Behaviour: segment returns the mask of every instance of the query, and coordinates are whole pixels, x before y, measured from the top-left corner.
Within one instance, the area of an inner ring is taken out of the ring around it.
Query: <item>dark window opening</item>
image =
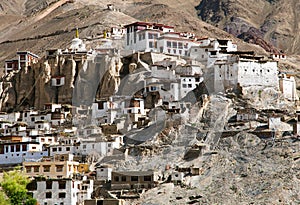
[[[131,181],[138,181],[138,176],[131,176]]]

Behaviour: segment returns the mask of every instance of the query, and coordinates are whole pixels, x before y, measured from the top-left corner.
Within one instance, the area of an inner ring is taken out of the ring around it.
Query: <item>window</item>
[[[131,181],[138,181],[138,176],[131,176]]]
[[[56,172],[62,172],[63,170],[63,165],[56,165]]]
[[[27,151],[27,145],[25,144],[26,145],[22,145],[22,151]]]
[[[25,166],[26,172],[29,173],[31,172],[31,166]]]
[[[115,176],[114,179],[114,181],[118,182],[119,180],[119,176]]]
[[[121,179],[122,182],[125,182],[126,180],[126,176],[122,176]]]
[[[34,166],[34,172],[39,172],[39,166]]]
[[[188,84],[188,88],[192,88],[192,84]]]
[[[52,189],[52,181],[51,180],[47,180],[46,183],[46,189]]]
[[[50,172],[50,165],[45,165],[44,167],[43,165],[44,172]]]
[[[57,150],[57,148],[52,148],[52,152],[56,152]]]
[[[4,154],[4,145],[0,145],[0,154]]]
[[[34,117],[33,118],[32,116],[31,121],[34,122]]]
[[[169,41],[167,41],[167,47],[171,47],[171,42]]]
[[[185,84],[183,84],[182,87],[185,88],[188,86]]]
[[[62,151],[62,147],[60,147],[59,146],[58,151]]]
[[[59,189],[66,189],[66,181],[59,181]]]
[[[14,152],[14,145],[11,145],[11,152]]]
[[[61,192],[60,194],[59,192],[59,198],[66,198],[66,193],[65,192]]]
[[[46,198],[52,198],[52,192],[46,192]]]
[[[144,176],[144,181],[151,181],[151,176]]]
[[[86,149],[86,145],[83,145],[83,149]]]
[[[134,43],[136,43],[137,35],[135,31],[134,34]]]
[[[149,44],[149,48],[153,48],[154,46],[153,47],[153,42],[150,41]]]
[[[177,42],[172,42],[172,48],[177,48]]]
[[[178,44],[178,47],[179,49],[183,49],[183,45],[180,41]],[[197,49],[194,50],[197,51]]]
[[[66,147],[66,151],[70,151],[70,147]]]

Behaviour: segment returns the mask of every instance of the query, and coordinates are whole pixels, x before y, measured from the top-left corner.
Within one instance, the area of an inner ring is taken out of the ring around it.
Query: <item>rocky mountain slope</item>
[[[30,50],[39,55],[44,55],[47,48],[64,48],[68,47],[71,40],[74,36],[74,31],[77,26],[80,32],[80,37],[86,41],[88,48],[91,43],[94,47],[98,44],[97,37],[102,34],[104,29],[108,29],[113,26],[130,23],[138,20],[143,21],[151,21],[169,24],[175,26],[177,31],[188,31],[196,33],[196,35],[202,37],[206,36],[222,38],[233,38],[233,36],[223,31],[200,20],[197,16],[195,7],[200,2],[196,0],[182,1],[171,0],[167,1],[158,0],[152,1],[130,0],[125,1],[117,0],[110,0],[105,2],[93,0],[89,1],[85,0],[43,0],[39,1],[33,0],[25,0],[21,1],[7,1],[0,3],[0,61],[3,65],[4,59],[13,58],[17,50]],[[256,45],[249,45],[238,39],[234,39],[242,50],[256,50],[258,53],[265,54],[265,51]],[[114,4],[117,11],[111,11],[106,8],[109,3]]]
[[[300,19],[299,13],[300,3],[298,0],[259,0],[255,2],[243,0],[234,1],[226,0],[202,0],[196,8],[198,10],[198,14],[201,19],[218,27],[238,37],[247,41],[259,44],[268,50],[275,52],[282,51],[289,54],[300,54],[299,18]]]

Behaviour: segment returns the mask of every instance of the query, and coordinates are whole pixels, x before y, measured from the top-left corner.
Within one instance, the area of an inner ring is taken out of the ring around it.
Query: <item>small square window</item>
[[[60,193],[59,194],[59,198],[66,198],[66,193],[64,192]]]
[[[52,198],[52,192],[46,192],[46,198]]]

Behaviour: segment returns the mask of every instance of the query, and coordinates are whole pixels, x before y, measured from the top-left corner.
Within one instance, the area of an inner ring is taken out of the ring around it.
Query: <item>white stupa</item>
[[[76,34],[74,39],[72,40],[71,45],[69,48],[70,51],[73,52],[85,52],[87,51],[85,45],[81,39],[79,37],[79,33],[77,28],[76,30]]]

